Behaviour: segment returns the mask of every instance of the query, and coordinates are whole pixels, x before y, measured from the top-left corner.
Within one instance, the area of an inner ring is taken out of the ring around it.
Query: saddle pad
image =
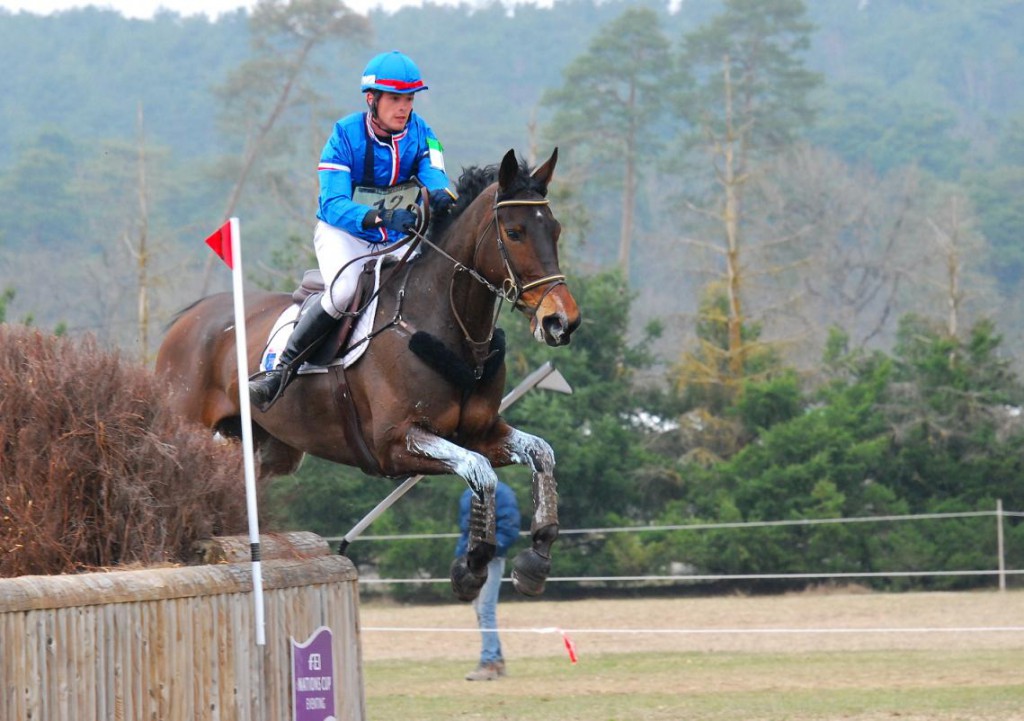
[[[316,365],[308,362],[299,367],[298,374],[325,373],[330,366],[340,365],[347,369],[358,360],[369,345],[368,339],[371,332],[377,306],[382,264],[378,262],[374,267],[374,290],[371,302],[360,314],[353,329],[345,350],[340,356],[326,365]],[[293,302],[279,316],[272,328],[261,358],[260,370],[267,371],[277,366],[277,360],[287,344],[300,311],[301,305]],[[319,302],[319,294],[314,302]]]

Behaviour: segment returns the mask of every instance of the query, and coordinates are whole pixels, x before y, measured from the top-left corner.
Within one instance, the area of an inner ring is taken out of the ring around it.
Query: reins
[[[472,257],[474,262],[491,225],[495,228],[495,238],[506,274],[499,289],[473,267],[464,264],[417,230],[410,231],[412,235],[452,262],[453,274],[449,287],[449,302],[451,311],[476,359],[478,372],[486,361],[496,327],[503,303],[507,301],[514,307],[528,313],[531,317],[535,317],[545,297],[559,284],[566,284],[565,274],[554,274],[523,284],[514,266],[502,235],[502,227],[499,221],[498,212],[501,208],[520,206],[549,206],[549,199],[510,199],[494,202],[492,217],[476,239]],[[455,277],[460,272],[465,272],[495,295],[498,300],[486,338],[479,340],[474,339],[466,326],[455,302]],[[545,285],[550,285],[537,305],[529,306],[522,302],[523,293]]]

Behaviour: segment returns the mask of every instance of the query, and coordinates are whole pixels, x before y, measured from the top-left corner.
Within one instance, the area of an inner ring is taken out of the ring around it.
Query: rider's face
[[[414,94],[402,94],[387,92],[382,92],[377,102],[377,123],[390,133],[397,133],[404,129],[408,121],[413,108]],[[372,98],[372,94],[368,94],[368,103]]]

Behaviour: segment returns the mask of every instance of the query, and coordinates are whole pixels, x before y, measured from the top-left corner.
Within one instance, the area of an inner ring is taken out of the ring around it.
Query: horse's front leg
[[[406,451],[416,456],[428,458],[440,463],[443,468],[442,472],[458,475],[465,479],[473,492],[466,554],[454,560],[449,568],[453,592],[460,600],[471,601],[477,597],[488,575],[487,568],[496,551],[496,531],[495,496],[497,477],[488,459],[483,456],[430,433],[418,427],[413,427],[406,436]]]
[[[554,470],[555,464],[554,453],[550,445],[539,437],[521,431],[503,423],[504,434],[499,442],[484,451],[494,466],[513,464],[528,465],[532,470],[532,490],[534,511],[531,523],[531,547],[519,553],[513,561],[512,579],[516,589],[526,596],[537,596],[542,594],[551,569],[551,548],[558,535],[558,498]]]

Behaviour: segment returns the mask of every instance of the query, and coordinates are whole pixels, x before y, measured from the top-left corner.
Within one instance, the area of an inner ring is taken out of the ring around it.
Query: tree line
[[[510,421],[548,439],[556,449],[565,527],[897,514],[1024,505],[1018,489],[1020,385],[1012,352],[1020,343],[1019,203],[1014,200],[1024,162],[1024,96],[1012,81],[1024,13],[1007,0],[971,4],[727,0],[669,12],[665,3],[562,1],[551,7],[430,7],[361,17],[334,0],[270,0],[214,23],[164,14],[137,26],[103,10],[74,11],[46,19],[0,15],[8,61],[22,50],[16,37],[62,29],[83,39],[114,26],[109,54],[126,73],[117,80],[70,72],[70,97],[54,98],[76,125],[32,123],[43,107],[26,103],[0,139],[0,245],[4,250],[3,313],[136,346],[145,360],[162,319],[203,291],[227,285],[206,264],[198,240],[226,214],[243,216],[251,283],[285,289],[312,263],[308,238],[315,179],[310,167],[339,108],[357,108],[355,77],[372,47],[398,36],[424,69],[432,88],[416,106],[441,133],[450,157],[466,165],[494,163],[509,145],[528,155],[557,143],[564,156],[553,191],[585,324],[571,347],[550,355],[508,319],[513,382],[550,358],[577,390],[570,398],[533,393],[509,411]],[[903,558],[913,567],[983,564],[993,556],[988,530],[965,521],[959,525],[894,527],[883,533],[849,527],[702,537],[643,534],[577,542],[556,573],[603,575],[684,567],[710,571],[881,570]],[[341,534],[384,494],[381,482],[314,461],[270,488],[279,524]],[[430,479],[379,522],[380,531],[451,531],[459,489],[448,479]],[[445,553],[425,543],[366,553],[365,561],[402,575],[431,569]],[[18,60],[27,71],[4,79],[8,103],[52,57],[38,53]],[[121,102],[118,131],[102,127],[101,97]],[[130,29],[144,31],[151,52],[135,59]],[[509,480],[528,503],[527,478],[509,471]],[[45,293],[24,283],[46,267]],[[140,326],[142,291],[153,310]],[[974,583],[957,580],[917,582],[933,586]],[[1020,529],[1013,527],[1010,547],[1020,549]]]

